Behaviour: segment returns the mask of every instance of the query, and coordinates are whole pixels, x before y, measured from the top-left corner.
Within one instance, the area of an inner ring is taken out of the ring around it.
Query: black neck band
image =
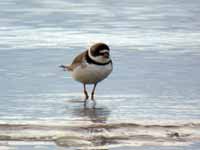
[[[86,58],[87,63],[91,64],[102,65],[106,65],[112,62],[111,61],[110,59],[108,62],[104,63],[100,63],[95,61],[91,59],[87,51]]]

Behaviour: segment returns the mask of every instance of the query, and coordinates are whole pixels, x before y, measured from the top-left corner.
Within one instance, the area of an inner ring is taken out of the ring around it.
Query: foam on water
[[[149,47],[148,51],[158,51],[162,53],[183,53],[192,52],[198,54],[199,42],[200,33],[186,33],[180,32],[174,33],[164,32],[154,33],[154,37],[149,38],[152,34],[151,32],[149,33],[134,32],[132,35],[134,37],[127,37],[129,30],[124,32],[128,33],[124,35],[119,32],[109,33],[100,33],[96,34],[79,31],[66,31],[65,28],[41,28],[37,29],[23,28],[18,28],[8,27],[6,28],[0,28],[0,32],[5,36],[0,37],[1,45],[0,50],[10,50],[21,49],[52,48],[69,48],[69,45],[84,46],[86,47],[88,42],[96,39],[100,41],[104,41],[110,44],[115,43],[115,45],[115,46],[122,47],[126,46],[130,47],[134,47],[135,50],[146,50],[147,45]],[[184,37],[187,35],[187,39]],[[121,41],[117,43],[116,41]]]
[[[190,3],[184,3],[177,5],[177,3],[172,1],[163,3],[159,1],[146,1],[144,6],[142,1],[127,1],[122,3],[118,1],[114,3],[107,2],[101,3],[98,1],[88,1],[85,3],[76,3],[72,1],[48,1],[31,1],[22,3],[8,2],[1,1],[1,13],[6,17],[1,17],[0,35],[0,50],[6,50],[48,48],[67,48],[73,45],[82,46],[92,40],[97,40],[104,41],[114,46],[121,47],[133,47],[133,49],[147,51],[158,51],[162,53],[170,53],[174,54],[185,53],[199,53],[199,39],[200,35],[199,31],[198,8],[199,3],[195,1]],[[117,12],[114,10],[121,10],[121,12]]]
[[[183,145],[187,145],[200,140],[200,122],[189,122],[181,123],[177,124],[176,121],[172,122],[168,122],[168,121],[160,123],[159,121],[150,124],[142,123],[128,122],[104,123],[99,121],[102,119],[91,122],[81,121],[76,121],[72,122],[66,121],[49,122],[41,121],[23,121],[25,122],[11,121],[14,123],[0,123],[0,140],[7,141],[51,141],[55,143],[60,146],[87,148],[113,147],[124,146],[132,146],[155,145],[159,145],[166,146],[171,145],[177,146]]]

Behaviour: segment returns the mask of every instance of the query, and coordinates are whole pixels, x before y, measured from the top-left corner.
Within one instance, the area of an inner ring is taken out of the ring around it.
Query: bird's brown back
[[[68,67],[69,70],[72,70],[78,66],[83,62],[86,57],[87,53],[87,50],[83,52],[82,53],[75,57],[71,65],[69,66]]]

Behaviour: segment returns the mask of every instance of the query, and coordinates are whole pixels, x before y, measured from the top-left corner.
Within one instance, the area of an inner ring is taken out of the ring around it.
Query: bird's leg
[[[95,83],[93,87],[93,89],[91,95],[91,99],[93,102],[93,108],[95,108],[96,104],[94,97],[95,90],[97,83]]]
[[[84,84],[84,92],[85,96],[84,105],[86,108],[86,104],[89,97],[86,89],[86,84]]]

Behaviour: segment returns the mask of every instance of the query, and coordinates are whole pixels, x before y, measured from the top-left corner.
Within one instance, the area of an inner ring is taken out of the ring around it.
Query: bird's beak
[[[109,58],[109,54],[110,53],[106,52],[104,53],[103,54],[104,59],[105,58]]]

